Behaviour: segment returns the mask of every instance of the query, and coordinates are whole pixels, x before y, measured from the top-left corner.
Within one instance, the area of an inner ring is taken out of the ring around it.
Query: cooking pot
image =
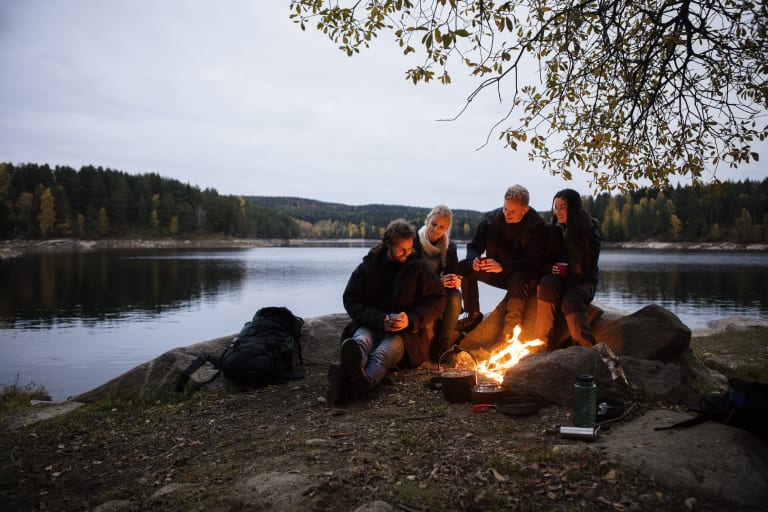
[[[454,347],[443,353],[438,360],[439,382],[439,386],[442,390],[443,395],[446,400],[453,403],[459,403],[470,402],[472,399],[472,390],[477,384],[477,362],[470,352],[466,351],[455,345]],[[450,354],[456,354],[463,351],[470,355],[474,364],[474,369],[440,368],[441,363],[446,356]]]
[[[482,383],[474,386],[471,391],[472,404],[482,404],[497,403],[507,396],[509,396],[509,391],[502,387],[501,385],[493,383]]]

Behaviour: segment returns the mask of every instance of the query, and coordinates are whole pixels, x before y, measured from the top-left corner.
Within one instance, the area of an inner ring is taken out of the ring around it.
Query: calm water
[[[0,384],[43,384],[57,401],[84,392],[172,348],[235,333],[262,306],[283,305],[304,318],[344,311],[341,296],[348,276],[368,249],[364,247],[293,247],[211,251],[145,250],[32,255],[0,262]],[[705,327],[710,320],[727,316],[749,316],[768,321],[768,254],[691,252],[605,251],[601,254],[601,281],[595,302],[630,313],[650,303],[660,304],[677,314],[691,329]],[[481,307],[487,313],[498,303],[504,293],[481,284]]]

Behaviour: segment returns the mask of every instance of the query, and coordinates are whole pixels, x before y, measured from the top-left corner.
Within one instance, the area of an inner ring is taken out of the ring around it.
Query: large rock
[[[75,397],[73,401],[91,403],[107,397],[153,398],[174,393],[184,370],[200,355],[220,355],[233,338],[234,334],[185,347],[178,347],[170,350],[155,359],[140,365],[99,387]],[[301,338],[305,363],[311,362],[311,357],[320,357],[319,363],[325,364],[330,360],[329,354],[338,348],[340,334],[349,317],[345,314],[335,314],[305,319]],[[186,389],[193,389],[212,376],[216,372],[210,365],[206,365],[193,375]],[[220,377],[205,385],[218,389],[231,385],[227,379]]]
[[[597,350],[576,346],[552,352],[539,352],[527,357],[506,372],[502,386],[515,394],[539,396],[545,403],[571,405],[573,400],[573,385],[578,374],[593,374],[598,390],[598,396],[603,399],[615,399],[626,396],[626,391],[622,389],[622,383],[614,380],[610,370]]]
[[[658,360],[667,363],[675,360],[690,346],[691,330],[681,322],[679,318],[667,309],[655,304],[651,304],[629,315],[613,320],[598,320],[592,326],[593,334],[598,341],[606,344],[618,355],[644,359]]]

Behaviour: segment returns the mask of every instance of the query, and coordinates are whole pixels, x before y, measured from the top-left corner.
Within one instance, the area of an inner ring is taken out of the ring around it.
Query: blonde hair
[[[523,206],[528,206],[530,199],[529,191],[521,185],[517,184],[508,188],[504,196],[504,200],[510,200],[517,201]]]
[[[450,234],[452,227],[452,221],[453,217],[452,212],[446,205],[441,204],[434,207],[427,216],[425,220],[425,225],[429,224],[430,219],[437,216],[442,217],[446,217],[448,220],[448,229],[445,231]]]

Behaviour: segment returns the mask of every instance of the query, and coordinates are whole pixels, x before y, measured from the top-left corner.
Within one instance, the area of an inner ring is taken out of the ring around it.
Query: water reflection
[[[623,309],[632,311],[650,302],[655,302],[663,305],[687,320],[688,325],[704,326],[708,320],[725,315],[765,316],[768,312],[768,262],[765,255],[690,252],[673,253],[627,252],[607,251],[600,259],[601,280],[596,300],[610,305],[624,305]],[[698,320],[689,316],[698,314]]]
[[[367,250],[366,246],[344,247],[321,247],[313,246],[210,251],[186,250],[105,251],[38,254],[0,262],[0,384],[33,382],[45,385],[57,400],[89,390],[172,348],[236,333],[260,306],[285,305],[302,318],[343,312],[342,295],[346,280]],[[604,251],[600,257],[601,280],[595,302],[631,313],[653,302],[668,308],[692,329],[705,327],[709,321],[726,316],[749,316],[768,321],[768,254],[631,251]],[[503,298],[503,291],[481,284],[480,297],[482,311],[489,311]]]
[[[159,314],[181,308],[205,295],[217,295],[224,291],[242,288],[246,275],[246,268],[242,259],[231,257],[224,260],[175,251],[151,255],[142,252],[120,251],[98,251],[94,252],[45,253],[7,260],[0,263],[0,275],[6,276],[0,282],[0,318],[7,327],[18,328],[51,327],[76,320],[89,326],[104,320],[118,320],[138,314]]]

